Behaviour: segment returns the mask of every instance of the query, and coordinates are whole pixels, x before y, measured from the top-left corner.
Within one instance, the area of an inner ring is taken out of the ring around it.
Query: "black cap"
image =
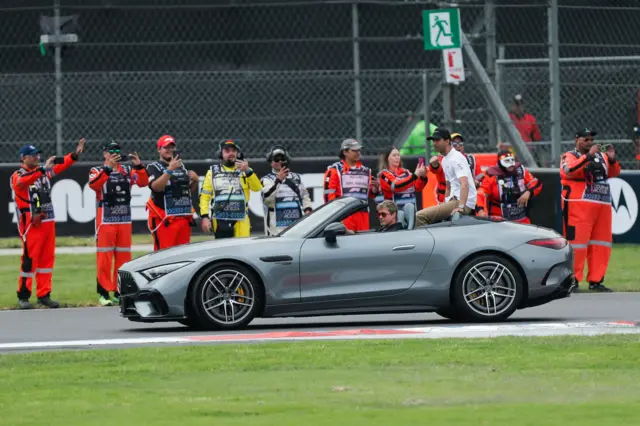
[[[578,130],[575,135],[576,138],[585,137],[589,137],[589,136],[593,137],[597,135],[597,133],[596,132],[591,130],[588,128],[583,128],[579,130]]]
[[[118,150],[122,149],[121,148],[120,144],[112,140],[111,142],[105,144],[103,148],[103,151]]]
[[[450,140],[451,136],[450,131],[444,128],[436,128],[433,133],[432,136],[428,137],[427,140],[434,140],[441,139]]]

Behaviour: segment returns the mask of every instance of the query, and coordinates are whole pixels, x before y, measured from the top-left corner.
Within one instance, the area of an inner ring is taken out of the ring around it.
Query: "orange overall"
[[[355,167],[350,168],[346,161],[342,160],[329,166],[324,175],[324,202],[326,203],[341,196],[348,196],[366,200],[375,197],[371,189],[371,170],[360,162],[356,163]],[[354,214],[345,219],[343,222],[346,228],[355,232],[360,231],[369,230],[369,211],[362,211]]]
[[[49,296],[52,290],[52,275],[55,259],[56,236],[55,229],[55,218],[51,195],[51,179],[69,168],[78,158],[75,152],[64,156],[64,163],[54,165],[52,169],[47,171],[42,167],[29,169],[22,167],[11,175],[11,188],[13,192],[18,216],[18,228],[23,247],[17,293],[19,299],[28,300],[32,293],[32,281],[35,276],[37,287],[36,297],[41,298]]]
[[[401,209],[405,204],[410,203],[417,204],[416,199],[416,193],[422,192],[428,181],[427,177],[419,177],[405,168],[400,167],[394,172],[387,169],[381,171],[379,175],[380,189],[384,200],[391,200]]]
[[[517,202],[521,195],[529,190],[532,198],[540,194],[542,189],[542,185],[539,180],[532,175],[525,167],[516,162],[516,168],[513,174],[506,173],[500,166],[493,166],[487,169],[478,192],[478,208],[487,211],[488,216],[500,217],[506,220],[522,223],[531,223],[527,215],[527,208],[524,206],[519,206]]]
[[[574,251],[574,271],[577,282],[581,282],[583,278],[585,258],[588,262],[588,270],[587,281],[591,283],[601,283],[604,279],[610,258],[612,243],[612,208],[611,193],[607,178],[619,176],[621,168],[617,160],[610,161],[607,155],[597,152],[594,157],[574,150],[565,153],[561,159],[560,172],[562,192],[563,235],[572,244]]]
[[[148,183],[148,176],[143,165],[136,166],[118,165],[115,171],[105,165],[91,168],[89,179],[89,187],[96,192],[96,213],[95,228],[97,243],[97,293],[104,297],[109,299],[109,292],[117,293],[117,271],[125,263],[131,260],[132,219],[131,214],[131,188],[134,184],[140,187],[145,187]]]
[[[191,228],[195,223],[193,218],[194,210],[191,195],[190,184],[187,170],[184,166],[173,171],[169,184],[160,192],[151,190],[151,196],[146,205],[148,212],[148,226],[154,240],[154,251],[189,243],[191,236]],[[159,177],[167,170],[168,163],[161,161],[157,161],[146,166],[150,182]]]

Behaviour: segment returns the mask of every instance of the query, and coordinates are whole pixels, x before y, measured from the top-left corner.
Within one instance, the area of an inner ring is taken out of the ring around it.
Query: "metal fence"
[[[56,76],[53,49],[39,50],[37,26],[41,15],[54,16],[53,1],[5,1],[0,8],[0,94],[2,99],[0,129],[1,162],[16,162],[19,146],[36,142],[47,154],[72,150],[81,136],[88,140],[86,160],[101,161],[100,145],[113,138],[148,158],[156,156],[154,141],[165,132],[175,136],[186,159],[211,159],[217,140],[237,138],[249,157],[263,157],[271,143],[286,143],[294,156],[336,156],[340,141],[348,136],[362,139],[365,154],[375,154],[392,143],[399,144],[421,114],[424,103],[422,75],[428,72],[431,121],[464,133],[469,151],[492,152],[501,135],[481,88],[481,81],[469,68],[461,85],[443,85],[442,55],[423,51],[421,10],[448,6],[442,1],[309,2],[259,1],[208,2],[195,0],[110,0],[60,0],[59,12],[62,17],[77,16],[79,42],[62,48],[59,72]],[[591,61],[560,62],[561,138],[570,141],[576,126],[591,125],[605,138],[618,140],[619,154],[631,163],[635,154],[629,130],[637,118],[637,58],[609,61],[606,56],[631,56],[640,41],[633,24],[640,21],[640,8],[629,1],[558,0],[560,57],[600,57]],[[514,93],[521,93],[540,126],[543,142],[536,144],[536,151],[549,150],[552,132],[551,89],[549,74],[549,0],[471,0],[457,2],[464,30],[508,109]],[[540,58],[540,63],[523,63],[523,59]]]

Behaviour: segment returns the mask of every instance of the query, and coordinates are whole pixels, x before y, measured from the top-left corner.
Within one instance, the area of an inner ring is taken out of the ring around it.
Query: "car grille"
[[[138,288],[136,284],[133,276],[131,273],[124,271],[118,271],[118,290],[119,294],[124,295],[138,292]]]

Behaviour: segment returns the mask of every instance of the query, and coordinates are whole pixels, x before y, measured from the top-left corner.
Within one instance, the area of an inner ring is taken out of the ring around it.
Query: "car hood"
[[[214,239],[207,241],[196,242],[173,247],[149,253],[136,258],[122,266],[122,270],[137,270],[148,267],[170,263],[185,261],[208,261],[218,253],[223,253],[228,254],[230,250],[235,251],[241,251],[244,247],[272,243],[276,239],[283,237],[262,237],[236,238],[231,238],[218,240]]]

